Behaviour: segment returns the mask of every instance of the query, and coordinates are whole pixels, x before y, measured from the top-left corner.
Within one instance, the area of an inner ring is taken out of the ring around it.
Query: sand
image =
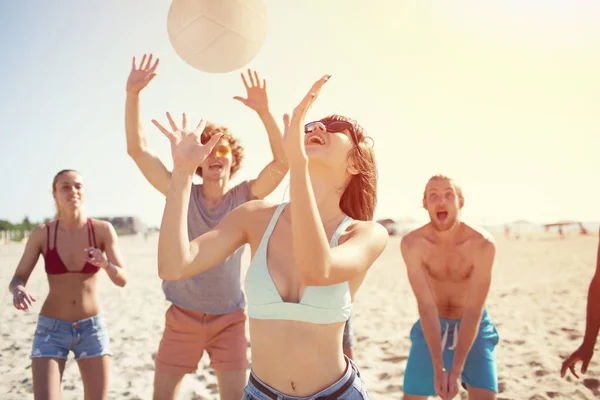
[[[600,352],[596,356],[583,379],[560,379],[559,372],[562,359],[579,346],[584,331],[587,288],[595,266],[597,235],[585,237],[572,235],[560,240],[556,234],[536,234],[517,241],[498,236],[498,251],[492,286],[488,300],[488,310],[499,331],[500,341],[498,346],[500,399],[600,399]],[[105,275],[99,281],[99,290],[112,339],[112,349],[110,399],[152,399],[153,360],[163,330],[164,314],[168,306],[161,290],[156,265],[157,234],[146,240],[141,236],[120,237],[120,244],[130,278],[126,289],[115,287]],[[356,300],[353,322],[357,341],[355,350],[356,360],[367,386],[371,399],[401,399],[403,376],[410,345],[409,330],[418,317],[416,306],[399,252],[399,238],[391,238],[383,255],[372,268]],[[0,246],[0,279],[3,283],[3,300],[0,312],[0,398],[7,400],[33,399],[29,353],[40,303],[28,314],[15,310],[6,288],[23,251],[23,244],[12,243]],[[186,376],[179,399],[218,399],[216,379],[208,367],[208,357],[204,356],[196,373]],[[62,399],[83,399],[83,389],[76,363],[70,358],[64,371]],[[34,295],[43,300],[47,292],[47,283],[41,258],[27,286]],[[467,398],[463,390],[460,398]],[[245,266],[249,260],[246,251]]]

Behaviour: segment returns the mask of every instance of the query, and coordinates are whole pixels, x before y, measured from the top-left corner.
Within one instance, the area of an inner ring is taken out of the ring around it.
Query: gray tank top
[[[240,276],[241,258],[246,246],[242,246],[223,262],[207,271],[183,280],[175,281],[163,281],[162,287],[166,298],[169,302],[186,309],[211,314],[223,314],[232,312],[245,307],[245,302],[241,287]],[[237,207],[246,202],[252,200],[250,181],[244,181],[227,192],[219,206],[212,210],[206,208],[202,195],[202,184],[192,185],[188,216],[188,236],[190,241],[214,228],[225,216]]]

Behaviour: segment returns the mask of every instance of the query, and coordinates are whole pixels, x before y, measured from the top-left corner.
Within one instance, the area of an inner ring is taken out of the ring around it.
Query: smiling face
[[[230,178],[233,162],[231,146],[227,140],[221,139],[213,149],[211,153],[203,162],[200,167],[202,171],[202,177],[204,181],[217,180],[227,180]]]
[[[53,195],[58,213],[71,213],[82,208],[85,196],[84,184],[83,179],[80,174],[72,170],[66,170],[58,173],[54,179],[53,186]]]
[[[219,133],[223,135],[218,144],[214,147],[212,152],[196,170],[196,174],[204,179],[213,180],[230,179],[240,168],[244,155],[244,149],[236,138],[234,138],[227,127],[208,122],[201,136],[201,141],[204,145],[210,140],[213,135]]]
[[[460,211],[464,204],[464,200],[461,189],[450,179],[444,176],[434,176],[429,181],[426,186],[423,199],[423,206],[428,212],[433,227],[439,231],[445,231],[451,228],[457,223]]]

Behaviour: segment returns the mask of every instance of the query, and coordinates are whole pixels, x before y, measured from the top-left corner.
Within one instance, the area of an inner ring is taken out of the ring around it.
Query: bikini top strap
[[[88,231],[88,235],[89,245],[94,247],[97,248],[96,241],[95,232],[93,224],[91,218],[88,218],[87,221]]]
[[[263,240],[268,240],[270,237],[281,214],[288,203],[281,203],[276,209],[263,235]]]
[[[57,241],[57,233],[59,222],[59,220],[57,219],[55,224],[54,237],[54,243],[53,248],[56,249]]]
[[[338,245],[339,238],[353,220],[350,216],[346,216],[345,217],[339,225],[336,230],[332,236],[330,243],[330,247],[334,247]]]

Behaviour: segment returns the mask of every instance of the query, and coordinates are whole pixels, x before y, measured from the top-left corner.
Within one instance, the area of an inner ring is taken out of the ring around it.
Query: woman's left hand
[[[97,267],[104,269],[108,268],[108,261],[101,250],[93,247],[89,247],[83,250],[86,254],[86,261]]]
[[[307,158],[304,142],[304,122],[307,111],[316,99],[323,86],[332,75],[325,75],[313,84],[309,91],[295,108],[291,117],[287,114],[283,115],[284,126],[283,144],[287,159],[290,166],[299,162],[306,162]]]

